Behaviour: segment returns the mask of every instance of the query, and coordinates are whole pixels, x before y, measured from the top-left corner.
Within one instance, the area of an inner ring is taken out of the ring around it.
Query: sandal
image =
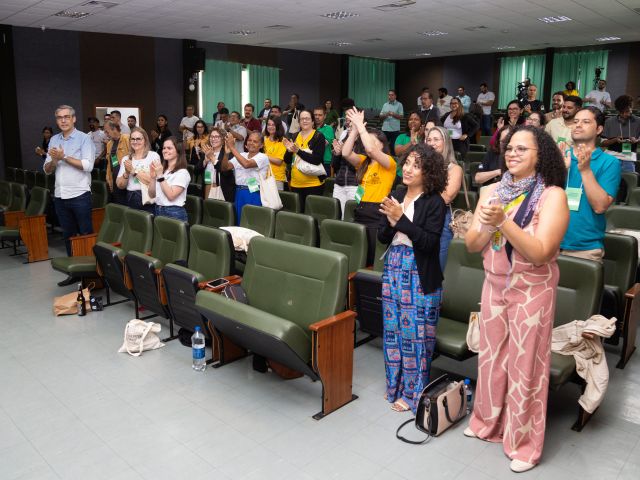
[[[391,409],[397,412],[405,412],[410,410],[410,407],[401,399],[395,402],[391,405]]]

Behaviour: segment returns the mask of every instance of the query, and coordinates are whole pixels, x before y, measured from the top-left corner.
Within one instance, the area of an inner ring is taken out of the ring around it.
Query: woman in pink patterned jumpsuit
[[[549,135],[532,127],[524,126],[518,128],[505,139],[504,154],[506,170],[501,181],[483,190],[471,227],[465,238],[468,251],[482,251],[486,275],[482,295],[477,387],[473,413],[465,435],[503,444],[504,451],[511,460],[510,468],[517,473],[532,469],[540,460],[544,439],[551,352],[550,348],[559,273],[556,261],[560,243],[568,226],[569,212],[565,191],[566,171],[561,153]]]

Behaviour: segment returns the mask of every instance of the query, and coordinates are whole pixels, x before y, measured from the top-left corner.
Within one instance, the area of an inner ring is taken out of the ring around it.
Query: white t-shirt
[[[131,129],[129,127],[127,123],[121,123],[120,125],[122,134],[129,134],[131,133]]]
[[[171,173],[166,173],[163,175],[165,179],[164,183],[173,186],[179,186],[183,187],[183,191],[171,202],[165,195],[162,189],[160,182],[156,182],[156,205],[163,206],[184,206],[186,201],[187,191],[191,178],[187,169],[181,169]]]
[[[401,204],[404,215],[413,223],[413,219],[415,210],[415,201],[422,195],[417,195],[419,196],[410,201],[407,206],[406,201],[403,201]],[[410,238],[405,234],[397,230],[392,240],[392,245],[398,245],[403,244],[410,247],[413,247],[413,244]]]
[[[604,112],[605,106],[602,101],[606,102],[611,103],[611,98],[609,92],[596,90],[593,90],[587,94],[585,98],[594,98],[596,102],[589,102],[588,105],[597,107],[600,110]]]
[[[144,172],[149,172],[151,162],[155,161],[160,162],[160,157],[155,151],[149,151],[144,159],[137,159],[132,160],[133,173]],[[137,191],[142,189],[138,179],[132,175],[129,175],[127,187],[126,189],[130,191]],[[127,154],[122,160],[117,177],[123,177],[126,171],[124,162],[130,158]]]
[[[450,114],[445,120],[443,127],[447,129],[452,140],[455,139],[459,139],[462,135],[462,127],[460,121],[454,122]]]
[[[250,178],[255,178],[258,182],[259,180],[258,174],[264,176],[269,166],[269,159],[267,155],[260,152],[250,158],[248,157],[248,153],[242,151],[238,152],[245,158],[255,161],[258,166],[257,168],[252,168],[246,169],[240,164],[236,158],[233,158],[229,160],[234,167],[234,172],[236,184],[237,185],[247,186],[247,180]]]
[[[238,152],[243,152],[244,150],[244,144],[245,140],[247,137],[247,129],[243,126],[239,124],[235,124],[237,125],[230,126],[230,130],[241,135],[243,137],[242,140],[236,140],[235,143],[235,147]]]
[[[183,117],[180,123],[180,127],[183,125],[193,130],[195,124],[200,118],[194,115],[190,117]],[[193,132],[188,130],[183,130],[183,141],[187,142],[186,141],[194,136]]]
[[[492,106],[481,105],[481,102],[490,101],[495,101],[495,94],[492,92],[488,91],[487,93],[480,93],[477,98],[477,103],[481,106],[483,111],[483,115],[490,115],[492,110]]]
[[[102,155],[105,149],[106,145],[103,141],[108,139],[106,133],[103,131],[98,129],[98,130],[92,132],[88,132],[89,137],[90,136],[95,148],[95,160]]]
[[[445,97],[436,99],[435,101],[436,105],[438,108],[441,115],[445,115],[447,113],[451,111],[450,104],[451,101],[453,97],[450,95],[446,95]]]

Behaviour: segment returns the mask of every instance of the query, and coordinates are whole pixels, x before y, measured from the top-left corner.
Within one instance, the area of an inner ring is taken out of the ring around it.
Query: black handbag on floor
[[[427,385],[422,391],[416,411],[416,417],[401,424],[396,431],[396,437],[404,442],[414,444],[422,444],[432,437],[436,437],[466,416],[467,408],[467,402],[463,381],[454,381],[448,375],[444,374]],[[427,437],[421,441],[410,440],[400,435],[401,428],[415,421],[415,427],[422,432],[426,433]]]

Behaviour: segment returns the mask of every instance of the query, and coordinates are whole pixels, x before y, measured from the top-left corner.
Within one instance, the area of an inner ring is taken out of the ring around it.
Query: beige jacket
[[[552,334],[552,352],[564,355],[573,355],[575,360],[577,373],[586,381],[586,389],[578,401],[586,412],[593,413],[601,403],[608,386],[609,371],[600,336],[609,338],[615,331],[616,317],[609,319],[600,315],[594,315],[585,321],[577,320],[554,328]]]

